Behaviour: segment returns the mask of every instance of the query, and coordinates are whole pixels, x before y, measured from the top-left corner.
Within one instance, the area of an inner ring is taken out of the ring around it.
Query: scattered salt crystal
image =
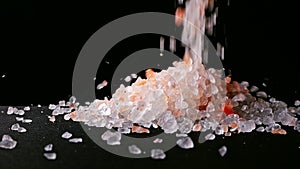
[[[65,106],[66,105],[64,100],[60,100],[62,101],[59,101],[59,106]]]
[[[54,123],[56,119],[55,120],[55,116],[48,116],[50,122]]]
[[[7,75],[3,74],[2,77],[3,78]]]
[[[206,135],[205,138],[207,140],[214,140],[215,139],[215,135],[211,133],[210,133]]]
[[[46,159],[51,160],[55,160],[57,158],[57,154],[55,153],[45,153],[43,154]]]
[[[17,124],[14,124],[11,126],[11,130],[16,131],[20,128],[20,127],[19,123],[15,123]]]
[[[240,85],[243,89],[247,89],[249,86],[249,82],[245,81],[242,81],[240,84]]]
[[[125,82],[130,82],[131,81],[131,77],[130,76],[126,76],[124,79]]]
[[[224,157],[227,152],[227,147],[226,146],[222,146],[218,151],[221,156]]]
[[[53,110],[57,107],[56,105],[52,104],[50,104],[48,108],[48,109]]]
[[[260,89],[256,86],[253,86],[250,88],[250,92],[256,92]]]
[[[68,142],[75,143],[79,143],[83,142],[83,139],[81,138],[73,138],[68,140],[70,141]]]
[[[176,137],[187,137],[188,135],[184,133],[176,133]]]
[[[65,139],[68,139],[72,137],[72,133],[71,133],[67,131],[63,133],[61,137]]]
[[[120,145],[121,143],[120,144],[121,137],[121,133],[117,132],[112,132],[109,130],[108,130],[101,135],[102,140],[107,141],[107,144],[110,145]]]
[[[23,118],[22,123],[31,123],[32,121],[32,119],[24,119]]]
[[[70,114],[65,114],[64,116],[64,120],[69,120],[70,118]]]
[[[135,79],[137,78],[137,74],[131,74],[131,76],[134,80]]]
[[[107,87],[108,82],[105,80],[103,81],[99,84],[97,86],[97,90],[99,90],[105,87],[106,85]]]
[[[8,107],[7,114],[10,115],[14,113],[14,108],[12,107]]]
[[[45,146],[44,149],[46,151],[52,151],[53,147],[53,144],[49,144]]]
[[[246,96],[244,94],[240,93],[236,95],[232,98],[232,101],[239,102],[243,102],[246,98]]]
[[[72,105],[73,104],[76,102],[76,97],[75,96],[71,96],[69,99],[69,101]]]
[[[25,111],[23,110],[19,110],[14,114],[20,115],[21,116],[25,114]]]
[[[16,121],[23,121],[25,119],[22,117],[16,117]]]
[[[28,131],[23,127],[19,127],[18,130],[19,133],[23,133]]]
[[[36,106],[40,108],[42,106],[39,104]]]
[[[0,141],[0,148],[7,149],[14,149],[16,147],[17,143],[17,141],[16,141],[11,138],[11,136],[5,134],[5,135],[2,136],[2,141]]]
[[[264,91],[260,91],[256,93],[256,95],[257,97],[266,98],[268,97],[266,93]]]
[[[88,101],[85,102],[86,105],[90,105],[90,102]]]
[[[128,128],[118,128],[118,132],[122,133],[123,134],[128,134],[132,131]]]
[[[224,134],[225,136],[230,137],[231,136],[231,132],[228,132]]]
[[[184,149],[190,149],[194,147],[194,144],[191,138],[189,137],[185,137],[180,139],[176,142],[178,146]]]
[[[176,40],[174,36],[171,36],[170,39],[169,47],[171,52],[175,52],[176,50]]]
[[[266,83],[262,83],[262,86],[267,87]]]
[[[264,132],[265,130],[266,129],[262,126],[260,127],[259,127],[255,130],[258,132]]]
[[[166,155],[163,150],[159,149],[152,149],[151,152],[151,158],[156,159],[165,159]]]
[[[25,111],[29,111],[30,109],[29,105],[28,107],[27,105],[26,108],[25,106],[23,110]]]
[[[300,101],[298,100],[296,100],[294,104],[296,106],[300,106]]]
[[[132,145],[128,147],[130,153],[133,154],[141,154],[141,152],[142,152],[140,148],[135,145]]]
[[[164,38],[162,37],[160,37],[160,49],[161,55],[164,50]]]
[[[164,140],[160,138],[156,138],[153,142],[154,143],[162,143],[163,141]]]

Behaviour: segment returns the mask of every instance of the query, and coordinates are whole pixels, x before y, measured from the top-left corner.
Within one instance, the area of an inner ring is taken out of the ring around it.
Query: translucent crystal
[[[178,130],[178,126],[177,122],[175,118],[171,113],[172,112],[167,112],[165,113],[164,113],[162,117],[159,120],[161,128],[163,129],[165,133],[173,133],[177,131]]]
[[[205,140],[214,140],[215,139],[215,135],[211,133],[210,133],[205,136]]]
[[[19,110],[14,114],[20,115],[21,116],[25,114],[25,111],[23,110]]]
[[[151,158],[156,159],[165,159],[166,155],[163,150],[159,149],[152,149],[151,152]]]
[[[246,98],[244,94],[241,93],[236,95],[232,98],[232,101],[239,102],[237,101],[241,102],[245,100]]]
[[[133,154],[141,154],[141,152],[142,152],[140,148],[135,145],[132,145],[128,147],[130,153]]]
[[[48,109],[53,110],[56,108],[56,105],[52,104],[50,104],[48,108]]]
[[[23,118],[22,123],[32,123],[32,119],[24,119]]]
[[[65,132],[61,135],[62,138],[67,139],[71,138],[72,137],[72,133],[71,133],[67,131]]]
[[[259,127],[255,130],[258,132],[264,132],[265,130],[266,129],[262,126],[260,127]]]
[[[26,108],[25,106],[23,110],[25,111],[29,111],[30,109],[29,105],[28,107],[27,105]]]
[[[43,154],[46,159],[51,160],[55,160],[57,158],[57,154],[55,153],[45,153]]]
[[[238,125],[239,130],[242,132],[252,132],[252,129],[253,131],[256,127],[255,122],[253,120],[249,120],[247,121],[240,121]]]
[[[227,153],[227,147],[226,146],[222,146],[218,151],[219,153],[222,157],[226,155],[225,154]]]
[[[184,149],[190,149],[194,147],[194,144],[191,138],[189,137],[185,137],[180,139],[176,142],[178,146]]]
[[[83,139],[81,138],[73,138],[69,139],[69,142],[74,143],[79,143],[83,142]]]
[[[164,140],[160,138],[156,138],[153,142],[154,143],[162,143],[163,141]]]
[[[256,86],[252,86],[250,89],[251,92],[256,92],[260,89]]]
[[[267,98],[267,94],[263,91],[260,91],[256,93],[256,96],[259,97],[263,98]]]
[[[24,117],[16,117],[16,121],[23,121],[24,119]]]
[[[15,131],[19,131],[18,130],[20,127],[19,123],[15,123],[17,124],[13,124],[11,127],[11,130]]]
[[[7,114],[10,115],[14,113],[14,108],[12,107],[8,107]]]
[[[297,99],[294,103],[295,106],[300,106],[300,101],[298,100]]]
[[[112,132],[109,130],[108,130],[101,135],[102,140],[107,141],[107,144],[110,145],[120,145],[121,143],[120,144],[121,137],[121,133],[117,132]]]
[[[4,135],[3,134],[2,139],[0,143],[0,148],[7,149],[14,149],[16,147],[17,143],[18,142],[14,140],[8,135]]]
[[[52,151],[53,147],[53,144],[49,144],[45,146],[44,149],[46,151]]]
[[[28,132],[26,131],[28,130],[23,127],[19,127],[17,131],[20,133],[21,133]]]
[[[126,76],[124,79],[125,82],[130,82],[131,81],[131,77],[130,76]]]

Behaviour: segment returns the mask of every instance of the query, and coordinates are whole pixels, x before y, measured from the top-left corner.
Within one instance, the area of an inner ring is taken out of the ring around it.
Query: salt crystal
[[[176,137],[187,137],[189,135],[182,133],[176,133]]]
[[[42,106],[39,104],[36,106],[40,108]]]
[[[23,121],[25,119],[22,117],[16,117],[16,121]]]
[[[131,81],[131,77],[130,76],[126,76],[124,80],[126,82],[130,82]]]
[[[260,89],[256,86],[253,86],[250,88],[250,92],[256,92]]]
[[[18,142],[14,140],[8,135],[3,135],[2,137],[2,141],[0,141],[0,148],[7,149],[14,149],[16,147],[17,143]]]
[[[132,131],[128,128],[118,128],[118,132],[122,133],[123,134],[128,134]]]
[[[81,138],[73,138],[68,140],[70,141],[68,142],[75,143],[79,143],[83,142],[83,139]]]
[[[29,111],[30,109],[29,105],[28,107],[27,105],[26,108],[25,106],[23,110],[25,111]]]
[[[66,101],[63,100],[59,101],[59,106],[66,106],[65,102]]]
[[[205,136],[205,140],[214,140],[215,139],[215,135],[211,133],[210,133]]]
[[[266,129],[262,126],[260,127],[259,127],[255,130],[258,132],[264,132],[265,130]]]
[[[101,135],[102,140],[107,141],[107,144],[110,145],[120,145],[121,143],[120,144],[121,137],[121,133],[117,132],[112,132],[109,130],[108,130]]]
[[[46,151],[52,151],[53,147],[53,144],[49,144],[45,146],[44,149]]]
[[[240,121],[238,125],[240,132],[250,132],[255,129],[256,126],[254,121],[253,120],[249,120],[247,121]]]
[[[266,83],[262,83],[262,86],[267,87]]]
[[[249,86],[249,82],[245,81],[242,81],[240,84],[240,85],[243,89],[247,89]]]
[[[128,147],[130,153],[133,154],[141,154],[141,152],[142,152],[140,148],[135,145],[132,145]]]
[[[224,134],[225,136],[230,137],[231,136],[231,132],[228,132]]]
[[[131,74],[131,76],[134,80],[135,79],[137,78],[137,74]]]
[[[53,110],[56,108],[56,105],[52,104],[50,104],[48,108],[48,109]]]
[[[71,138],[72,137],[72,133],[71,133],[67,131],[65,132],[61,135],[62,138],[67,139]]]
[[[162,143],[163,141],[163,139],[159,138],[157,138],[152,142],[156,144],[157,143]]]
[[[23,118],[22,123],[31,123],[32,121],[32,119],[24,119]]]
[[[237,101],[242,102],[246,99],[246,96],[244,94],[240,93],[236,95],[232,98],[232,101],[239,102]]]
[[[23,127],[19,127],[18,130],[19,133],[23,133],[28,131]]]
[[[90,102],[88,101],[85,102],[86,105],[90,105]]]
[[[163,150],[159,149],[152,149],[151,152],[151,158],[156,159],[165,159],[166,155]]]
[[[171,52],[175,52],[176,50],[176,40],[174,36],[171,36],[170,39],[169,47]]]
[[[55,120],[55,116],[48,116],[50,122],[54,123],[56,119]]]
[[[11,127],[11,130],[16,131],[20,128],[20,126],[17,122],[15,125],[14,123]]]
[[[97,85],[97,90],[99,90],[105,87],[105,85],[106,87],[108,83],[105,79],[104,81]]]
[[[300,101],[298,100],[296,100],[294,104],[296,106],[300,106]]]
[[[218,151],[221,156],[224,157],[227,152],[227,147],[226,146],[222,146]]]
[[[23,110],[19,110],[14,114],[20,115],[21,116],[25,114],[25,111]]]
[[[266,93],[264,91],[260,91],[256,93],[256,95],[257,97],[266,98],[268,97]]]
[[[57,158],[57,154],[55,153],[45,153],[43,154],[46,159],[51,160],[55,160]]]
[[[194,147],[194,144],[191,138],[189,137],[185,137],[180,139],[176,142],[178,146],[184,149],[190,149]]]
[[[12,107],[8,107],[7,114],[10,115],[14,113],[14,108]]]
[[[7,75],[3,74],[2,77],[3,78]]]
[[[73,104],[76,102],[76,97],[75,96],[71,96],[69,99],[69,101],[72,105]]]
[[[71,118],[70,115],[71,114],[65,114],[64,116],[64,120],[69,120]]]
[[[162,37],[160,37],[160,52],[162,53],[164,50],[164,38]]]
[[[215,133],[216,135],[220,135],[224,134],[224,131],[222,127],[221,126],[217,126],[215,130]]]

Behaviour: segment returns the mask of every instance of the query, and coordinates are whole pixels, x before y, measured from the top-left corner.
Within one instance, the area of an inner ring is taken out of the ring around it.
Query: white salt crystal
[[[0,143],[0,148],[7,149],[14,149],[16,147],[17,143],[18,142],[14,140],[8,135],[3,135],[2,137],[2,141]]]
[[[102,134],[101,137],[102,140],[107,141],[107,144],[110,145],[120,145],[121,143],[120,144],[121,137],[121,133],[117,132],[112,132],[109,130],[108,130]]]
[[[2,77],[3,78],[7,75],[3,74]]]
[[[250,92],[255,92],[259,90],[260,89],[256,86],[252,86],[250,89]]]
[[[42,106],[39,104],[36,106],[40,108]]]
[[[23,133],[28,131],[23,127],[19,127],[18,130],[19,133]]]
[[[49,144],[45,146],[44,149],[46,151],[52,151],[53,147],[53,144]]]
[[[133,154],[141,154],[141,149],[135,145],[132,145],[128,147],[130,153]]]
[[[57,158],[57,154],[55,153],[45,153],[43,154],[46,159],[51,160],[55,160]]]
[[[124,80],[126,82],[130,82],[131,81],[131,77],[130,76],[126,76]]]
[[[72,137],[72,133],[71,133],[67,131],[63,133],[61,137],[65,139],[68,139]]]
[[[62,101],[59,101],[59,106],[65,106],[66,105],[64,100],[60,100]]]
[[[50,104],[48,108],[48,109],[53,110],[57,107],[56,105],[52,104]]]
[[[11,126],[11,130],[16,131],[20,128],[20,127],[19,123],[15,123],[17,124],[14,124]]]
[[[23,110],[25,111],[29,111],[30,109],[29,105],[28,107],[27,105],[26,108],[25,106]]]
[[[255,130],[258,132],[264,132],[265,130],[266,129],[262,126],[260,127],[259,127]]]
[[[180,139],[176,142],[178,146],[184,149],[190,149],[194,147],[194,144],[191,138],[189,137],[185,137]]]
[[[30,119],[24,119],[23,118],[22,123],[31,123],[33,121]]]
[[[162,143],[163,141],[163,139],[159,138],[157,138],[152,142],[156,144],[157,143]]]
[[[18,110],[16,113],[16,114],[21,116],[25,114],[25,111],[23,110]]]
[[[22,117],[16,117],[16,121],[23,121],[25,119]]]
[[[159,149],[152,149],[151,152],[151,158],[156,159],[165,159],[166,155],[163,150]]]
[[[224,157],[227,152],[227,147],[226,146],[222,146],[218,151],[221,156]]]
[[[260,91],[256,93],[256,95],[257,97],[266,98],[268,97],[266,93],[264,91]]]
[[[97,90],[99,90],[105,87],[105,85],[106,87],[108,83],[105,79],[104,81],[97,85]]]
[[[175,52],[176,50],[176,40],[174,36],[171,36],[170,39],[169,47],[171,52]]]
[[[69,120],[70,118],[70,114],[65,114],[64,116],[64,120]]]
[[[8,107],[7,114],[10,115],[14,113],[14,108],[12,107]]]
[[[176,137],[187,137],[188,135],[184,133],[176,133]]]
[[[48,116],[50,122],[54,123],[56,119],[55,116]]]
[[[83,139],[81,138],[73,138],[68,140],[70,141],[68,142],[75,143],[79,143],[83,142]]]
[[[294,104],[296,106],[300,106],[300,101],[298,100],[296,100]]]
[[[131,76],[134,80],[135,79],[137,78],[137,74],[131,74]]]
[[[164,50],[164,38],[162,37],[160,37],[160,52],[162,53]]]
[[[215,135],[211,133],[210,133],[206,135],[205,138],[207,140],[214,140],[215,139]]]

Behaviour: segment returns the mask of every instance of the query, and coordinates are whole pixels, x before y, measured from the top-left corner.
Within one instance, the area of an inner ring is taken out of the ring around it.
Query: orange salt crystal
[[[180,26],[182,23],[182,21],[184,17],[185,13],[185,9],[181,7],[179,7],[176,9],[175,16],[175,22],[176,26]]]
[[[192,131],[197,132],[201,130],[202,128],[203,127],[199,124],[195,124],[192,129]]]
[[[155,76],[154,71],[152,69],[148,69],[147,71],[146,69],[146,77],[147,79],[152,78],[156,77]]]
[[[133,126],[131,130],[132,130],[132,133],[150,133],[150,131],[149,130],[144,128],[140,126]]]
[[[272,129],[272,134],[278,134],[285,135],[288,133],[283,129],[274,129],[273,131]]]
[[[75,116],[75,112],[71,112],[70,115],[71,118],[74,118]]]
[[[228,75],[225,79],[226,83],[230,83],[231,81],[231,77],[228,77]]]

